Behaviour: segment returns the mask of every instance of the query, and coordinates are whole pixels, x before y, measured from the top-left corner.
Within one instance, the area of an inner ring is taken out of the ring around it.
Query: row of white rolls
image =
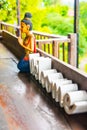
[[[38,80],[40,84],[41,83],[43,88],[45,88],[48,93],[51,93],[53,99],[60,104],[60,107],[64,108],[64,109],[67,114],[71,114],[82,113],[87,112],[87,92],[84,90],[79,90],[78,85],[78,84],[71,82],[73,81],[63,77],[62,73],[58,72],[57,71],[56,69],[52,69],[52,62],[51,58],[42,56],[41,57],[39,53],[33,53],[35,54],[31,54],[29,55],[30,63],[30,67],[31,73],[34,77],[35,75],[36,80]]]

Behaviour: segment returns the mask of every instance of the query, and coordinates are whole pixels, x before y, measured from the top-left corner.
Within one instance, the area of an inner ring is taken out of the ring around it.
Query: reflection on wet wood
[[[35,84],[29,76],[25,74],[19,73],[16,67],[17,65],[14,58],[14,61],[13,58],[14,57],[10,58],[12,56],[10,53],[10,57],[9,58],[7,54],[6,56],[4,52],[4,57],[2,52],[1,54],[0,52],[1,57],[3,57],[3,58],[0,58],[0,99],[0,105],[2,108],[3,112],[5,116],[5,121],[6,123],[3,122],[3,126],[4,128],[7,123],[8,130],[30,130],[37,130],[35,129],[42,130],[53,129],[57,130],[58,128],[62,130],[63,129],[61,128],[70,130],[68,124],[60,112],[55,108],[57,112],[53,112],[55,111],[50,108],[53,107],[47,99],[47,102],[43,94],[43,93],[39,88],[38,84],[37,83]],[[3,47],[1,47],[5,50],[3,51],[7,51]],[[58,117],[54,117],[57,115],[58,115]]]

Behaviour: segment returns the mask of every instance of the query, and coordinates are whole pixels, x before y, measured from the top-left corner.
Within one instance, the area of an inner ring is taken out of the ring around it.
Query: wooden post
[[[17,24],[20,25],[20,0],[16,0],[17,10]]]
[[[59,58],[58,49],[59,51],[59,46],[57,41],[53,41],[53,56],[57,57],[58,58]]]
[[[42,50],[42,42],[38,42],[38,48]]]
[[[17,24],[19,27],[20,23],[20,0],[16,0],[17,12]],[[17,31],[16,34],[18,37],[20,34],[20,30],[19,29],[15,30]]]
[[[1,21],[0,28],[2,31],[3,29],[3,25]]]
[[[78,67],[79,57],[79,0],[74,0],[74,33],[77,33],[77,62],[76,67]]]
[[[69,64],[71,64],[71,65],[76,67],[77,65],[77,34],[73,33],[75,34],[69,34],[68,37],[70,39],[69,48],[69,58],[68,56],[69,60],[68,58]]]

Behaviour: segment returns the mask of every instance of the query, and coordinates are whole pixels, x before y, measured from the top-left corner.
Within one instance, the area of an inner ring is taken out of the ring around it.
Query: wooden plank
[[[17,58],[21,58],[23,55],[24,57],[25,51],[26,50],[22,49],[24,48],[19,45],[17,37],[13,35],[12,34],[7,32],[8,31],[2,31],[2,38],[3,36],[2,42],[12,53],[13,51],[13,53]]]

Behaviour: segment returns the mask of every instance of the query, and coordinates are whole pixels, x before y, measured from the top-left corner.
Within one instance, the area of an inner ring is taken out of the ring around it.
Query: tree
[[[6,0],[0,0],[0,10],[8,8],[8,1]]]
[[[49,6],[59,4],[60,2],[60,0],[43,0],[43,1],[45,5],[45,6]]]
[[[5,22],[8,22],[13,24],[16,19],[15,15],[16,17],[16,4],[15,0],[0,0],[1,9],[0,12],[0,19]],[[3,15],[2,16],[2,14],[3,14]]]

